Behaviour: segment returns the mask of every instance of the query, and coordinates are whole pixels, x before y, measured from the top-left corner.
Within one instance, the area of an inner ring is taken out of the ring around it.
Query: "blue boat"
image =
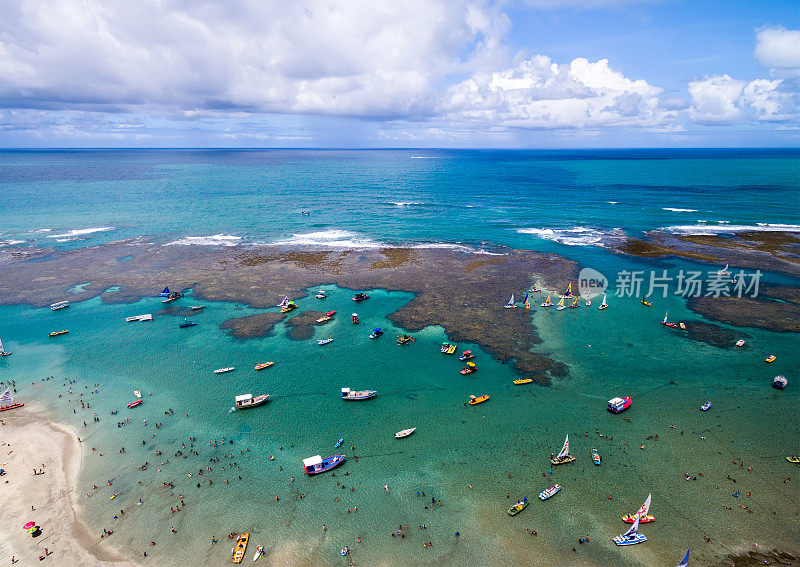
[[[332,469],[343,463],[345,459],[345,455],[335,455],[322,460],[321,455],[317,455],[303,460],[304,472],[309,475],[322,473]]]
[[[638,513],[632,526],[624,533],[613,538],[613,541],[616,545],[621,546],[633,545],[645,542],[648,539],[642,534],[638,533],[639,521],[639,516]]]
[[[381,336],[382,336],[383,332],[381,328],[375,328],[369,336],[370,339],[375,339]]]
[[[711,401],[707,401],[707,402],[701,405],[700,407],[701,411],[706,411],[711,408],[713,404],[712,403]]]
[[[339,448],[342,444],[344,440],[343,438],[340,438],[335,445],[335,448]]]
[[[198,324],[195,322],[190,322],[185,319],[183,323],[179,324],[179,328],[184,328],[194,326]]]
[[[164,287],[166,288],[157,296],[160,297],[167,297],[167,298],[171,296],[171,293],[168,287]]]

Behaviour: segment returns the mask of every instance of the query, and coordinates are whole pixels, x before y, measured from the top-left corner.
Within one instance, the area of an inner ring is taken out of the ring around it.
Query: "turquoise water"
[[[301,298],[299,311],[337,309],[339,316],[306,341],[292,341],[281,323],[265,338],[238,341],[219,328],[222,321],[259,312],[236,304],[204,302],[208,308],[190,316],[199,325],[179,330],[180,309],[201,301],[187,296],[166,309],[156,297],[130,305],[108,305],[95,298],[59,311],[0,305],[0,337],[13,356],[0,359],[0,380],[16,379],[21,400],[39,400],[79,430],[85,448],[80,490],[93,530],[114,529],[114,543],[137,557],[147,549],[150,565],[229,562],[229,532],[250,531],[251,546],[264,545],[271,564],[344,564],[338,549],[347,544],[360,565],[446,564],[451,565],[675,565],[690,545],[694,564],[707,564],[719,554],[742,548],[781,546],[796,550],[800,496],[787,455],[798,453],[800,356],[796,336],[746,328],[747,347],[727,351],[696,342],[658,324],[667,310],[672,321],[699,320],[680,297],[655,298],[653,307],[609,294],[610,309],[544,310],[538,293],[529,312],[543,341],[536,350],[569,364],[569,376],[548,387],[512,385],[517,374],[470,343],[480,371],[465,378],[457,372],[464,364],[439,352],[444,330],[427,327],[405,348],[394,343],[398,330],[386,318],[413,297],[407,293],[370,289],[371,299],[354,307],[351,290],[327,286],[329,299]],[[0,152],[0,196],[4,201],[0,238],[71,248],[147,234],[164,242],[220,235],[210,243],[290,242],[305,245],[378,246],[382,243],[504,245],[553,251],[600,270],[613,281],[620,270],[709,269],[684,261],[644,261],[613,255],[598,246],[622,230],[629,234],[665,226],[798,224],[796,206],[798,151],[519,152],[383,151],[373,152],[254,151]],[[636,510],[651,491],[656,522],[642,528],[647,544],[617,549],[609,539],[626,529],[619,516]],[[339,437],[348,460],[334,475],[305,478],[300,459],[335,454]],[[534,496],[554,481],[565,488],[548,502],[535,501],[515,519],[505,513],[514,499]],[[274,397],[264,408],[230,412],[234,395],[250,392]],[[578,462],[551,470],[547,457],[559,449],[567,432]],[[348,403],[338,399],[343,386],[378,389],[376,400]],[[620,417],[604,411],[607,399],[632,394],[633,407]],[[786,374],[791,384],[781,393],[769,386],[775,374]],[[469,394],[491,394],[489,403],[464,408]],[[124,317],[154,312],[154,322],[126,323]],[[419,428],[410,438],[395,440],[392,433],[413,425]],[[126,410],[136,388],[145,393],[141,407]],[[604,457],[601,468],[590,464],[592,446]],[[366,337],[376,325],[387,331],[380,340]],[[400,525],[410,526],[404,539],[389,535]],[[276,365],[257,373],[252,365],[270,360]],[[235,365],[236,371],[216,376],[213,369]],[[64,328],[70,334],[48,339],[47,332]],[[315,339],[331,336],[335,342],[319,347]],[[698,409],[707,399],[715,404],[708,413]],[[349,322],[352,310],[359,312],[360,326]],[[172,514],[182,494],[186,505]]]

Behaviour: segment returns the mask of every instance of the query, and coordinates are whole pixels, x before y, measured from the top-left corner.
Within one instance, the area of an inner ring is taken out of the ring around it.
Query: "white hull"
[[[225,373],[232,371],[236,368],[234,367],[225,367],[227,368],[222,368],[214,370],[214,373],[218,374]]]

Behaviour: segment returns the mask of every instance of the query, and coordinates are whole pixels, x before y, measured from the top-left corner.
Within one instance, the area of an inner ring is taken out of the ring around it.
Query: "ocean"
[[[461,362],[438,351],[447,337],[440,327],[425,328],[407,348],[394,344],[398,329],[386,317],[412,299],[409,293],[377,289],[358,307],[360,326],[349,323],[353,291],[327,285],[328,299],[300,298],[300,309],[336,310],[343,316],[305,341],[292,340],[282,322],[265,338],[237,340],[218,327],[224,320],[260,312],[245,305],[212,302],[191,318],[199,325],[183,330],[155,296],[130,305],[109,305],[95,298],[57,312],[20,305],[0,305],[0,339],[13,356],[0,359],[0,380],[16,379],[19,397],[39,400],[85,439],[81,497],[92,529],[114,529],[113,544],[140,560],[145,549],[152,564],[218,564],[229,560],[228,532],[251,532],[247,562],[256,545],[264,545],[270,564],[344,565],[343,546],[358,565],[675,565],[690,546],[694,565],[737,550],[778,547],[796,550],[800,497],[792,466],[783,457],[798,453],[800,356],[796,334],[731,328],[748,338],[743,349],[719,349],[658,325],[666,310],[673,321],[699,321],[679,295],[655,299],[653,309],[614,293],[616,275],[624,271],[706,270],[710,267],[682,260],[642,260],[611,253],[605,246],[624,235],[638,236],[655,228],[677,233],[712,233],[722,230],[800,230],[797,205],[800,150],[440,151],[436,150],[346,151],[267,150],[81,151],[0,151],[1,250],[35,244],[66,250],[143,236],[168,246],[262,244],[359,248],[394,246],[459,247],[479,253],[502,253],[504,246],[557,253],[600,271],[610,278],[609,309],[544,310],[544,292],[534,294],[531,316],[543,341],[535,350],[569,364],[569,376],[548,386],[514,385],[515,371],[469,343],[480,371],[460,376]],[[642,526],[647,544],[619,549],[609,539],[626,529],[619,516],[634,512],[651,492],[656,522]],[[340,451],[349,459],[335,474],[306,478],[300,459]],[[230,412],[235,394],[270,393],[274,399],[263,408]],[[569,434],[576,463],[553,468],[547,460]],[[379,390],[375,400],[349,404],[338,399],[342,387]],[[607,399],[631,394],[633,407],[619,416],[604,410]],[[526,495],[532,504],[514,519],[505,510]],[[564,489],[543,503],[535,495],[555,481]],[[790,387],[780,392],[769,386],[775,374],[786,374]],[[485,405],[464,407],[469,394],[491,394]],[[125,316],[156,313],[153,322],[125,323]],[[128,411],[134,388],[144,393],[143,406]],[[393,432],[417,426],[414,436],[395,441]],[[366,337],[374,326],[387,331],[380,340]],[[595,446],[604,460],[599,468],[589,458]],[[276,365],[258,373],[252,365],[269,360]],[[70,328],[70,334],[48,339],[48,331]],[[313,340],[331,335],[337,340],[322,347]],[[236,371],[218,376],[213,369],[233,365]],[[798,282],[767,273],[765,281]],[[698,408],[709,399],[715,405],[706,413]],[[180,306],[201,302],[188,296]]]

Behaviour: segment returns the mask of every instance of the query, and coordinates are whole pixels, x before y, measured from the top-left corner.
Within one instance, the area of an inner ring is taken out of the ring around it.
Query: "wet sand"
[[[46,420],[38,407],[27,402],[24,407],[0,414],[1,424],[0,468],[5,469],[6,474],[0,478],[3,504],[0,509],[0,561],[9,565],[13,555],[20,567],[42,564],[71,565],[86,567],[125,567],[136,565],[90,532],[82,517],[76,496],[77,480],[82,460],[80,447],[76,433],[66,426]],[[41,528],[41,534],[34,539],[21,527],[29,521],[35,521]],[[49,553],[41,564],[38,557],[45,555],[45,546]],[[45,473],[33,475],[34,469]]]

